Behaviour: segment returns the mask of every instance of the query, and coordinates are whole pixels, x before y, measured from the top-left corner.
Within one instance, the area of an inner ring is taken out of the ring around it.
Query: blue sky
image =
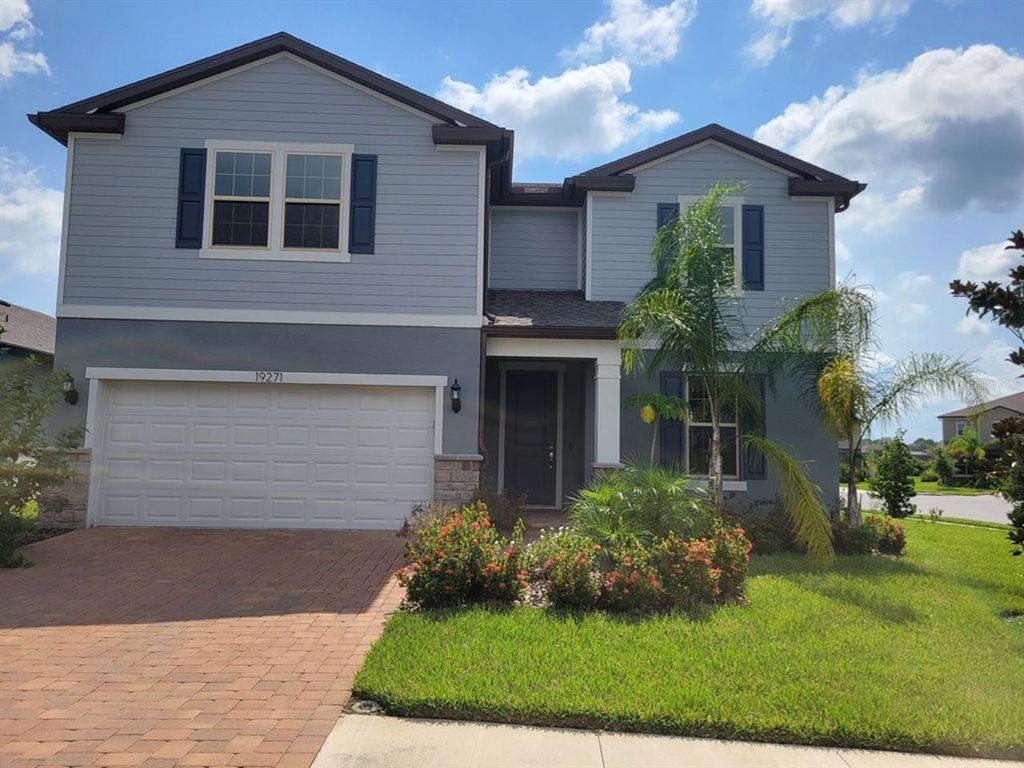
[[[282,29],[517,131],[518,181],[551,181],[714,121],[869,184],[869,190],[837,219],[838,274],[875,287],[881,324],[880,363],[913,351],[947,351],[977,360],[998,396],[1022,387],[1006,358],[1011,337],[989,323],[965,322],[962,302],[948,298],[945,286],[953,276],[989,278],[1005,272],[1000,240],[1024,223],[1024,65],[1020,48],[1024,3],[995,1],[843,0],[664,1],[411,3],[59,2],[0,0],[0,298],[53,312],[65,149],[27,123],[25,113],[60,106]],[[935,414],[955,404],[942,401],[906,421],[910,436],[939,436]]]

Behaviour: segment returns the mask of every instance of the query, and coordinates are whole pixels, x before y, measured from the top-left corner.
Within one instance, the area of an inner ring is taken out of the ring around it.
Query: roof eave
[[[123,136],[126,116],[122,113],[78,114],[69,114],[51,111],[32,114],[27,115],[29,121],[62,144],[67,146],[69,133],[93,133]]]
[[[835,212],[841,212],[847,209],[852,199],[866,188],[866,184],[853,180],[824,180],[789,177],[789,195],[795,197],[833,197],[835,201]]]
[[[482,327],[483,335],[492,336],[523,338],[555,338],[608,340],[617,338],[617,329],[610,327],[558,326],[504,325],[491,325]]]

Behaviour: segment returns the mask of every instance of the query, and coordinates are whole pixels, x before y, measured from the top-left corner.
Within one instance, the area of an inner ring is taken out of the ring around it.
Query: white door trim
[[[557,403],[555,487],[555,506],[561,508],[563,498],[564,411],[564,379],[566,367],[564,363],[531,361],[500,361],[499,408],[498,482],[498,493],[504,493],[505,468],[506,456],[505,446],[506,434],[506,383],[508,371],[524,371],[537,370],[557,372]],[[527,504],[525,508],[548,508],[548,504]]]

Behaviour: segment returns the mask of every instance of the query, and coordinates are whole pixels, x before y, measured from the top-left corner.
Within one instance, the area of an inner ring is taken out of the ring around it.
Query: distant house
[[[974,406],[964,407],[938,416],[942,425],[942,441],[948,443],[969,428],[974,429],[980,442],[984,443],[992,439],[992,425],[1004,418],[1015,416],[1020,417],[1024,416],[1024,391]]]
[[[3,331],[0,335],[0,370],[33,355],[44,365],[47,370],[52,369],[55,346],[56,319],[52,316],[0,300],[0,327]]]

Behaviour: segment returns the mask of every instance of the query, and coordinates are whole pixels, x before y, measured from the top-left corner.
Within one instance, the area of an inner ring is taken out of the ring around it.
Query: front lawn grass
[[[755,557],[747,584],[748,605],[722,607],[701,618],[674,615],[636,619],[599,614],[563,615],[535,608],[478,609],[394,614],[354,681],[356,694],[380,702],[393,714],[550,724],[746,739],[1007,757],[1024,757],[1024,573],[1024,562],[1010,556],[1004,530],[908,520],[906,554],[900,559],[867,556],[841,558],[831,571],[813,571],[796,555]]]
[[[915,494],[939,495],[968,496],[991,495],[994,490],[960,486],[951,486],[943,485],[936,481],[923,481],[920,476],[913,476]],[[872,486],[869,480],[857,482],[858,490],[872,491]]]

